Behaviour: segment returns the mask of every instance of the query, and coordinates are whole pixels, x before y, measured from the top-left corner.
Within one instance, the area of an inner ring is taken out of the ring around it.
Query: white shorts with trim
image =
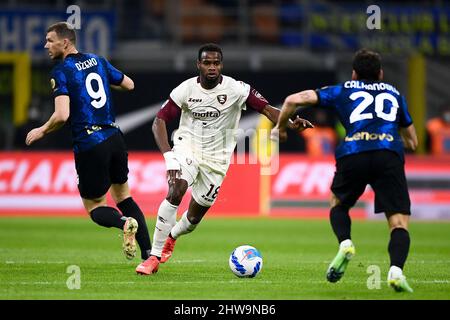
[[[180,164],[181,168],[181,178],[187,181],[189,187],[192,187],[192,196],[199,205],[206,207],[210,207],[213,205],[217,198],[220,187],[225,177],[222,173],[215,172],[205,166],[199,165],[190,152],[182,149],[174,148],[173,151],[177,160]]]

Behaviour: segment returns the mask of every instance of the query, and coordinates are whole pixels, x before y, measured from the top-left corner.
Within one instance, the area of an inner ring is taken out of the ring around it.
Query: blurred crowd
[[[431,118],[427,121],[426,127],[427,131],[427,149],[431,154],[438,155],[444,155],[442,154],[450,155],[450,101],[448,101],[440,107],[439,112],[435,117]]]
[[[134,40],[177,42],[177,44],[215,42],[222,44],[230,43],[237,47],[242,43],[254,45],[263,44],[267,47],[281,46],[294,46],[298,44],[298,37],[305,28],[304,9],[315,1],[283,0],[136,0],[131,1],[119,0],[112,1],[102,0],[74,1],[82,8],[114,11],[116,15],[116,42]],[[311,155],[326,155],[333,154],[335,147],[345,134],[333,115],[324,110],[314,112],[306,108],[301,115],[315,124],[315,130],[307,130],[292,138],[286,149],[305,152]],[[28,122],[19,128],[14,128],[11,122],[11,110],[7,108],[0,108],[0,149],[11,149],[23,147],[24,133],[32,127],[40,124],[48,117],[52,107],[51,101],[33,95],[29,109]],[[441,106],[438,113],[434,111],[435,106],[430,106],[430,117],[426,123],[426,149],[431,154],[450,154],[450,101]],[[0,5],[2,9],[18,10],[22,8],[49,8],[62,10],[75,2],[68,0],[42,0],[38,2],[30,0],[1,0]],[[53,139],[49,138],[47,143],[55,149],[69,144],[59,136]]]

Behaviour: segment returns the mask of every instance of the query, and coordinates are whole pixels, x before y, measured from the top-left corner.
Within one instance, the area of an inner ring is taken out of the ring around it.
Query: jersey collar
[[[206,91],[210,92],[208,91],[216,90],[219,86],[220,85],[221,85],[223,80],[223,76],[221,73],[220,78],[218,83],[214,88],[208,89],[206,89],[201,86],[200,81],[200,77],[198,76],[196,80],[198,85],[202,90]]]

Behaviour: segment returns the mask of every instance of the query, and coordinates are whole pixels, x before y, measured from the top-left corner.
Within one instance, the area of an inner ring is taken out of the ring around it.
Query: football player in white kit
[[[217,198],[218,193],[229,166],[232,154],[236,145],[237,130],[242,111],[247,106],[263,114],[275,124],[278,120],[279,110],[271,106],[267,100],[249,85],[222,74],[223,57],[221,48],[214,44],[205,44],[199,49],[197,65],[199,76],[191,78],[183,82],[171,92],[170,96],[156,116],[152,128],[156,142],[165,159],[169,188],[167,196],[160,205],[155,228],[151,256],[135,269],[138,274],[147,275],[158,272],[159,264],[165,262],[171,257],[177,238],[194,230]],[[176,221],[177,209],[188,188],[192,186],[192,197],[189,207],[178,222]],[[173,148],[169,145],[166,123],[180,118],[179,127],[173,138],[174,144]],[[312,126],[311,122],[297,117],[290,125],[291,129],[301,131]]]

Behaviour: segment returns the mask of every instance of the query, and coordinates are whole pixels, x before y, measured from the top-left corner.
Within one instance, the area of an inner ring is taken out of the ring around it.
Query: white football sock
[[[388,280],[394,279],[398,279],[402,277],[403,275],[402,269],[396,266],[391,266],[388,273]]]
[[[347,239],[343,241],[340,244],[340,249],[342,249],[353,246],[353,244],[351,240],[349,239]]]
[[[197,226],[197,224],[194,224],[196,225],[190,223],[187,217],[187,211],[184,213],[181,218],[172,229],[170,232],[173,238],[176,239],[181,235],[189,233],[193,231]]]
[[[165,199],[160,205],[156,222],[153,238],[151,254],[156,256],[161,257],[162,250],[165,242],[172,228],[176,224],[176,220],[177,210],[178,206],[173,205]]]

